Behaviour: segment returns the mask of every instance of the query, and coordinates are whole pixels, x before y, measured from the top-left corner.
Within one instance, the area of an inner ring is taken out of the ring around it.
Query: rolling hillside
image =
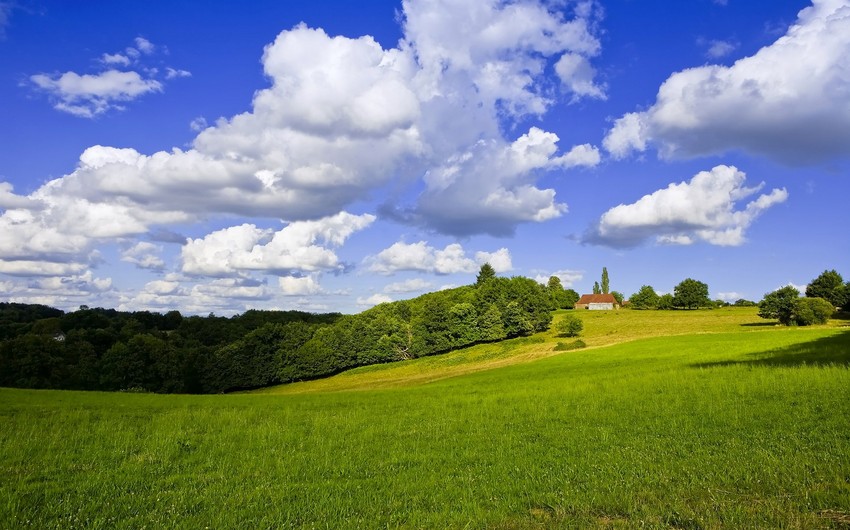
[[[545,334],[398,364],[363,368],[325,380],[278,388],[298,395],[174,396],[0,389],[0,472],[0,522],[4,528],[316,528],[754,528],[840,528],[850,517],[850,332],[842,321],[810,329],[789,329],[763,325],[751,310],[584,314],[586,348],[554,354],[556,343],[573,341]]]

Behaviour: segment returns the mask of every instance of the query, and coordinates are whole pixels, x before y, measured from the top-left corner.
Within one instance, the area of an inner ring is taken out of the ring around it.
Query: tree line
[[[739,299],[731,304],[721,301],[711,301],[708,295],[708,287],[705,283],[689,278],[677,285],[672,294],[658,295],[651,286],[645,285],[630,297],[628,307],[639,310],[652,309],[692,309],[722,305],[747,306],[759,306],[759,316],[766,319],[778,320],[780,324],[801,326],[825,323],[839,308],[850,312],[850,282],[845,282],[842,276],[834,269],[825,271],[811,281],[805,289],[805,297],[801,297],[800,291],[794,286],[786,286],[764,295],[763,299],[758,303],[744,299]]]
[[[498,341],[548,329],[552,319],[551,310],[572,305],[577,295],[553,280],[546,287],[526,277],[498,278],[490,266],[484,265],[475,284],[423,295],[414,299],[383,304],[355,315],[328,314],[320,315],[295,311],[249,311],[231,318],[215,316],[184,316],[175,310],[164,314],[148,312],[122,312],[111,309],[81,307],[78,311],[66,313],[46,306],[0,303],[0,386],[92,390],[134,390],[167,393],[213,393],[253,388],[326,376],[358,366],[397,361],[445,352],[476,343]]]

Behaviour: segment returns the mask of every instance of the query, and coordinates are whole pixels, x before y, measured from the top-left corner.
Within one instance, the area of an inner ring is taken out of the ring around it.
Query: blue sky
[[[580,293],[589,292],[605,265],[613,288],[630,296],[646,283],[665,293],[687,276],[707,282],[712,298],[759,300],[763,294],[788,283],[803,286],[826,268],[849,274],[847,183],[850,149],[850,2],[840,0],[753,2],[739,0],[651,1],[516,1],[408,0],[404,2],[204,2],[83,2],[4,0],[0,10],[0,299],[75,308],[81,305],[225,315],[255,308],[356,312],[383,301],[403,299],[440,288],[471,283],[481,263],[490,262],[502,274],[546,279],[554,274]]]

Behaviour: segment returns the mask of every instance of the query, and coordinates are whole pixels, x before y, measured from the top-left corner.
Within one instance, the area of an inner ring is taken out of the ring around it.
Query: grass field
[[[499,345],[484,345],[439,357],[358,370],[328,380],[293,385],[294,395],[170,396],[0,389],[0,528],[522,528],[847,528],[850,523],[850,330],[842,321],[810,330],[764,327],[752,310],[729,311],[584,313],[586,349],[553,354],[559,338],[546,334]]]

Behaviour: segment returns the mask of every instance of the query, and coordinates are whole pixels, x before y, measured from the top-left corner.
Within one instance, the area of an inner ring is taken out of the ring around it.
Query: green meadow
[[[263,393],[193,396],[0,389],[0,528],[719,528],[847,528],[850,524],[850,329],[846,320],[809,328],[777,328],[756,317],[754,309],[723,309],[711,311],[583,312],[585,348],[556,352],[557,344],[576,341],[546,333],[405,362],[360,368],[331,378],[267,389]]]

